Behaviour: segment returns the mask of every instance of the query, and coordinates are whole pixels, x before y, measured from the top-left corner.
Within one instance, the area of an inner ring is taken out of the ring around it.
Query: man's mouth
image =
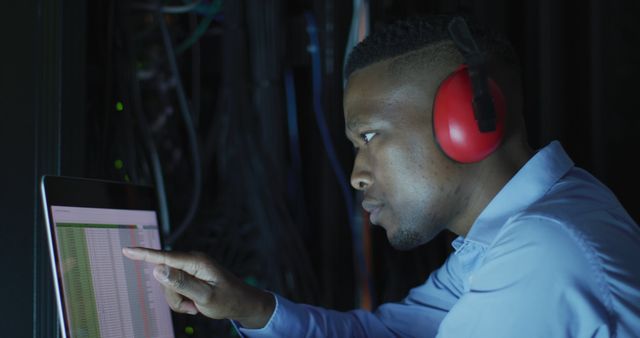
[[[372,224],[379,225],[379,215],[381,210],[383,206],[383,204],[377,201],[366,199],[362,202],[362,206],[370,215],[370,221]]]
[[[377,225],[381,225],[379,223],[379,214],[382,207],[380,207],[373,209],[370,213],[370,223]]]

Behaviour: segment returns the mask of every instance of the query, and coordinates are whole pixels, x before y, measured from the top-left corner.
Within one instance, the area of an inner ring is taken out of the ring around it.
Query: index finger
[[[196,276],[198,273],[197,262],[193,259],[195,258],[179,252],[169,252],[153,249],[137,247],[126,247],[122,249],[123,254],[127,257],[134,260],[139,260],[155,264],[163,264],[178,269],[182,270],[192,275]]]

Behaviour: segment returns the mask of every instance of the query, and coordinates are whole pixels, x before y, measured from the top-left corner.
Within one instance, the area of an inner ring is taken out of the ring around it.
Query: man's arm
[[[304,304],[296,304],[286,299],[247,285],[203,255],[161,251],[141,248],[127,248],[122,251],[129,258],[157,264],[153,274],[164,287],[166,300],[175,312],[194,314],[200,313],[213,319],[229,319],[235,322],[241,334],[251,337],[291,336],[296,337],[433,337],[446,313],[455,303],[461,291],[461,287],[457,273],[460,265],[456,256],[450,256],[445,265],[431,275],[425,284],[411,290],[408,296],[401,302],[383,304],[373,313],[361,310],[340,312]]]
[[[254,338],[282,336],[303,337],[434,337],[443,319],[462,293],[460,256],[451,255],[442,267],[432,273],[425,284],[412,289],[406,298],[400,302],[383,304],[373,313],[361,310],[357,310],[346,312],[340,312],[303,304],[297,304],[276,295],[277,307],[272,317],[264,328],[253,330],[239,327],[239,332],[243,335]]]

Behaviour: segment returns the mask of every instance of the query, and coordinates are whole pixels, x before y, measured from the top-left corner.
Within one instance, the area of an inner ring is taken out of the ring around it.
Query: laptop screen
[[[153,265],[128,259],[122,255],[122,247],[136,246],[161,249],[157,218],[155,210],[142,210],[84,207],[49,204],[50,212],[50,235],[54,235],[51,242],[55,251],[57,277],[61,309],[64,313],[64,326],[70,337],[162,337],[173,338],[174,334],[170,311],[164,297],[162,287],[152,275]]]

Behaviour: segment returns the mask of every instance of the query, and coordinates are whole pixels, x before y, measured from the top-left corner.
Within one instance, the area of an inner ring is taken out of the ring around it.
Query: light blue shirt
[[[605,186],[585,171],[576,167],[558,142],[553,142],[535,154],[503,188],[477,218],[466,237],[458,237],[452,244],[455,250],[441,267],[430,275],[426,283],[411,290],[402,302],[382,304],[374,313],[361,310],[341,312],[295,303],[276,295],[276,308],[265,328],[254,330],[239,328],[241,334],[251,337],[490,337],[640,337],[640,230],[615,197]]]

